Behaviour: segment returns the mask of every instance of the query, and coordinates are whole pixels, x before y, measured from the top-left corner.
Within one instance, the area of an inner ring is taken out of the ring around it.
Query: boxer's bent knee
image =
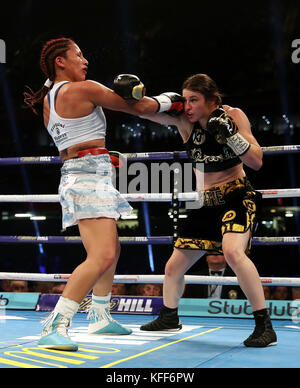
[[[165,267],[165,276],[176,279],[184,276],[184,272],[183,274],[182,271],[176,264],[177,263],[168,262]]]
[[[224,256],[226,261],[230,267],[234,268],[236,266],[245,258],[245,253],[242,247],[236,246],[232,246],[228,244],[229,245],[225,245],[222,247]]]

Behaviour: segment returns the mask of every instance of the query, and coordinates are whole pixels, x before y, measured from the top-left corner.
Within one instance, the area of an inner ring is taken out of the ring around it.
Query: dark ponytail
[[[28,91],[23,93],[24,97],[24,101],[27,106],[31,108],[34,113],[34,114],[38,115],[38,113],[35,107],[35,105],[42,103],[42,102],[44,98],[47,94],[50,89],[50,88],[44,85],[41,89],[36,92],[33,91],[30,87],[26,85],[25,87],[29,90]]]

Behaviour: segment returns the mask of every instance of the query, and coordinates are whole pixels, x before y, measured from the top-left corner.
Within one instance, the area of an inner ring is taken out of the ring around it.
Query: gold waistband
[[[224,185],[214,187],[207,190],[200,191],[199,194],[200,200],[203,201],[203,206],[217,206],[222,205],[226,203],[226,197],[230,194],[239,189],[245,189],[251,191],[253,191],[251,184],[247,177],[242,177],[244,178],[239,178],[233,181],[223,184]]]

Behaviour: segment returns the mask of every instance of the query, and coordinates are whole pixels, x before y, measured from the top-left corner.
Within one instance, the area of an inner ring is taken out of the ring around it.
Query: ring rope
[[[59,236],[46,236],[42,237],[28,236],[0,236],[0,243],[81,243],[81,238],[77,236],[71,236],[67,237]],[[0,273],[0,280],[17,280],[66,282],[71,275],[63,274]],[[61,157],[43,156],[37,157],[26,157],[0,158],[0,165],[47,164],[62,164]],[[122,154],[128,161],[135,160],[147,160],[174,159],[174,155],[180,159],[186,159],[187,155],[185,151],[181,152],[160,152],[140,153]],[[192,284],[239,285],[238,281],[236,277],[194,276],[190,275],[185,275],[185,284]],[[59,195],[0,195],[0,202],[59,202]],[[115,275],[114,280],[115,283],[163,283],[164,275]],[[300,237],[253,237],[253,245],[300,245]],[[123,194],[122,196],[129,201],[134,202],[140,202],[144,201],[155,202],[168,202],[172,201],[172,193],[160,194],[152,194],[144,193],[142,194]],[[170,244],[174,241],[172,236],[164,237],[120,237],[120,242],[124,244]],[[274,189],[272,190],[259,190],[262,194],[264,198],[277,198],[300,197],[300,189]],[[262,147],[264,155],[298,153],[300,152],[300,145],[291,145],[289,146],[280,146]],[[300,278],[260,278],[263,285],[294,286],[300,286]],[[197,191],[192,193],[182,193],[178,194],[178,199],[182,201],[194,201],[199,199]]]
[[[16,202],[21,203],[27,202],[36,203],[55,203],[59,202],[59,195],[55,194],[34,194],[32,195],[0,195],[0,203]],[[172,202],[172,193],[137,193],[131,194],[126,194],[121,194],[122,197],[128,201],[135,202],[141,202],[145,201],[152,202]],[[289,198],[300,197],[300,188],[294,189],[278,189],[260,190],[256,190],[262,193],[263,198]],[[198,192],[191,192],[189,193],[179,193],[177,198],[181,201],[195,201],[199,200]]]
[[[0,158],[0,165],[39,164],[61,164],[62,162],[61,158],[57,156],[30,156],[28,157],[20,157]],[[167,160],[174,159],[174,154],[180,159],[187,159],[187,153],[184,151],[177,151],[173,152],[160,152],[138,153],[126,153],[122,154],[128,161],[139,160],[158,160],[165,159]],[[264,155],[285,154],[296,153],[300,153],[300,145],[288,145],[284,146],[278,146],[262,147]]]
[[[0,243],[11,243],[16,244],[20,243],[33,244],[80,244],[83,242],[79,236],[11,236],[0,236]],[[144,245],[168,245],[173,243],[173,236],[156,236],[154,237],[119,237],[119,239],[121,244]],[[300,245],[300,236],[293,236],[289,237],[253,237],[252,241],[252,245],[260,246],[263,245],[273,246],[278,245]]]
[[[29,273],[0,272],[0,280],[16,280],[31,281],[54,282],[67,282],[71,275],[69,274],[51,274]],[[189,275],[185,275],[185,284],[203,284],[226,285],[239,285],[238,281],[236,277],[201,276]],[[137,284],[146,283],[153,283],[162,284],[164,280],[164,275],[114,275],[114,283],[133,283]],[[262,285],[290,286],[295,287],[300,286],[300,278],[269,278],[266,277],[260,278]]]

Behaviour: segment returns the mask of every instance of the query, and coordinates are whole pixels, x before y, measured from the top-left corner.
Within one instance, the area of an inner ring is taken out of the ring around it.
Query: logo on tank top
[[[202,145],[205,141],[206,138],[204,130],[201,128],[196,128],[192,138],[195,145]]]
[[[60,142],[58,141],[65,140],[68,136],[66,132],[64,132],[62,134],[62,129],[66,128],[65,127],[65,125],[60,123],[55,123],[51,128],[52,135],[55,142]]]

